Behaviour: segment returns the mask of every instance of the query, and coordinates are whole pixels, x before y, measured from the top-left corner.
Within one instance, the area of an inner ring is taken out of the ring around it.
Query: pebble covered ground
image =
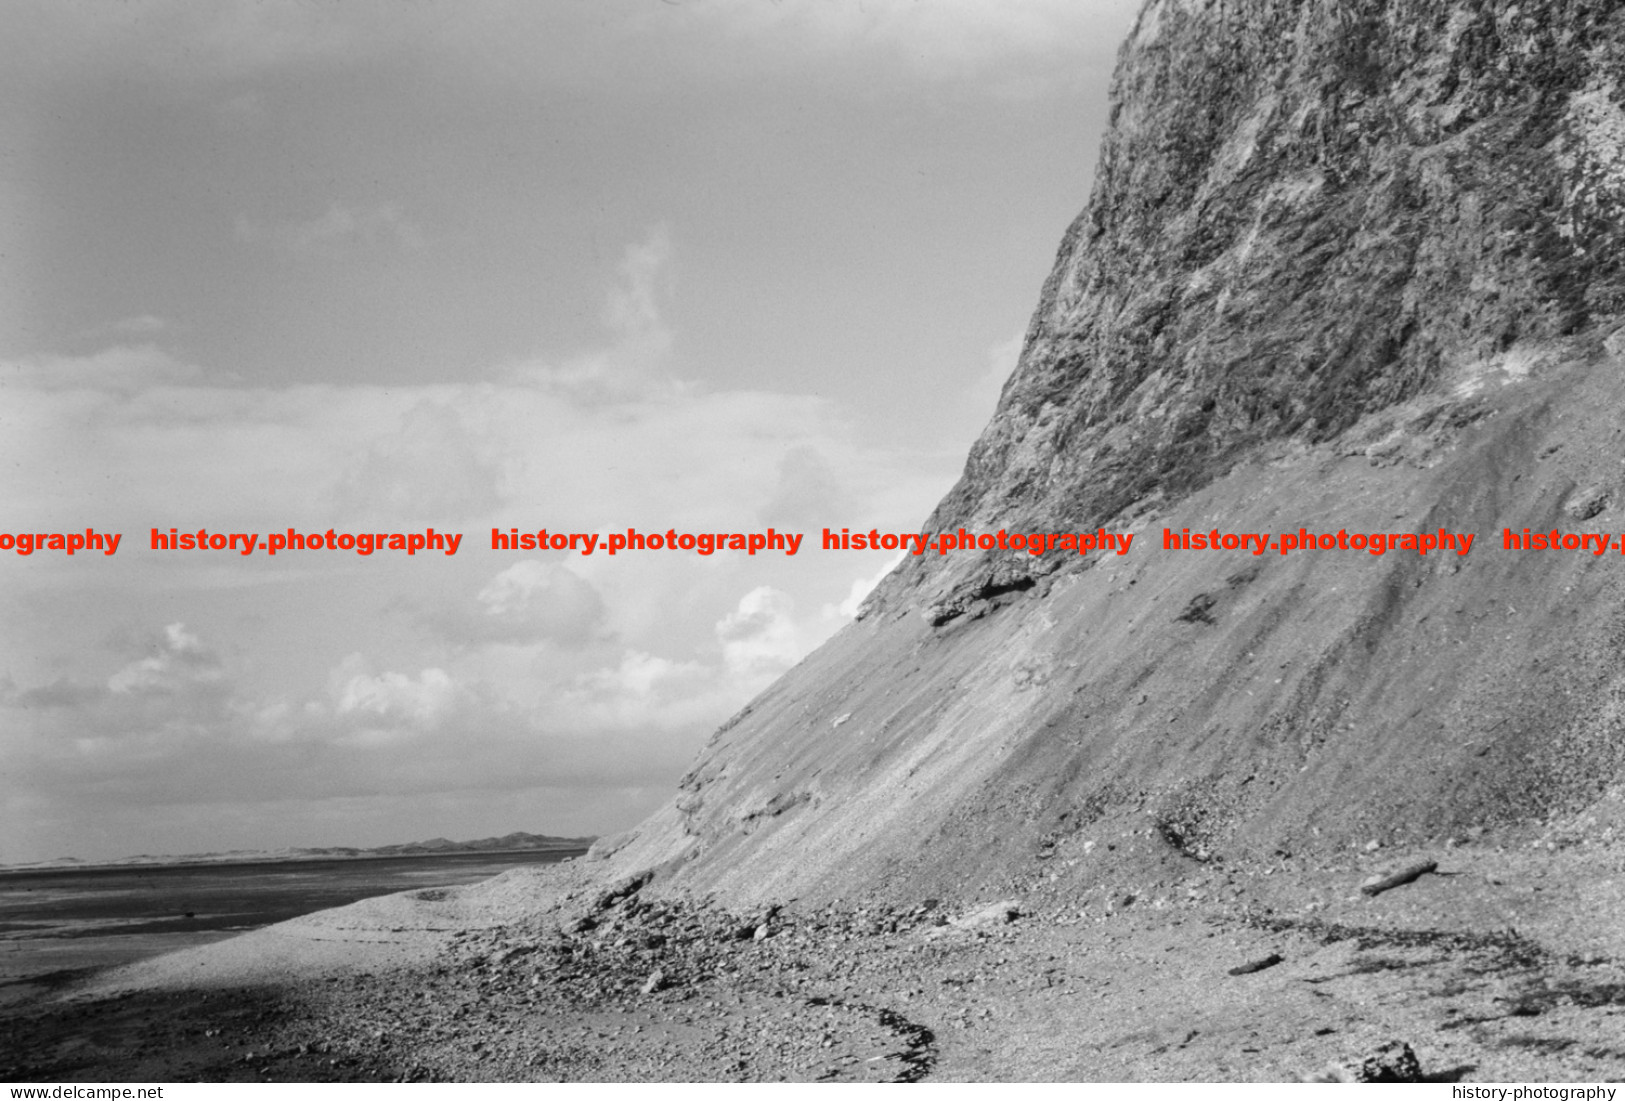
[[[10,1080],[760,1081],[1077,1080],[1292,1080],[1397,1076],[1443,1081],[1616,1080],[1625,1075],[1625,968],[1618,905],[1625,896],[1625,868],[1611,845],[1601,849],[1456,849],[1440,854],[1438,869],[1375,897],[1360,893],[1361,872],[1411,862],[1416,854],[1377,854],[1340,869],[1248,871],[1196,865],[1184,880],[1107,887],[1085,899],[1021,898],[949,904],[933,900],[796,903],[745,911],[661,894],[640,882],[562,890],[531,908],[507,906],[500,921],[442,925],[429,953],[384,966],[357,934],[353,966],[238,987],[63,990],[56,999],[0,1019],[0,1076]]]

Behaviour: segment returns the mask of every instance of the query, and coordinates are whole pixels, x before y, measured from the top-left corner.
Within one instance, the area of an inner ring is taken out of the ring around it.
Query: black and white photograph
[[[0,1080],[19,1088],[257,1083],[704,1083],[1435,1083],[1439,1096],[1611,1101],[1625,1070],[1625,4],[1599,0],[0,0]]]

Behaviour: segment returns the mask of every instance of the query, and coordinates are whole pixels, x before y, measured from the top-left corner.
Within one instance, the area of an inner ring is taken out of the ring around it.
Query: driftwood
[[[1412,882],[1423,875],[1436,871],[1437,861],[1426,861],[1407,866],[1400,870],[1386,875],[1375,876],[1362,883],[1360,890],[1368,896],[1374,896],[1388,890]]]

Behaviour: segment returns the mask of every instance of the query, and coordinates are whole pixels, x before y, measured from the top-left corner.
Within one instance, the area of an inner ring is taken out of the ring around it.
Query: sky
[[[543,833],[578,836],[624,830],[666,800],[712,729],[843,625],[896,555],[819,549],[823,527],[918,531],[991,414],[1065,227],[1087,200],[1114,58],[1138,0],[598,0],[413,2],[28,0],[9,6],[0,57],[0,546],[0,683],[0,863]],[[492,549],[490,530],[764,532],[803,533],[797,553]],[[456,552],[152,550],[151,530],[228,533],[461,532]],[[118,531],[118,553],[17,552],[16,534]]]

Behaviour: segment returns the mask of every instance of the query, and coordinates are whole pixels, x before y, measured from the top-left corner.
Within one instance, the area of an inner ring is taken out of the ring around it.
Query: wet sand
[[[446,887],[479,882],[514,866],[554,863],[580,855],[578,850],[529,850],[510,853],[480,853],[345,860],[269,861],[213,864],[143,865],[0,872],[0,1007],[25,1002],[102,970],[193,947],[215,943],[253,929],[368,898],[415,888]]]

